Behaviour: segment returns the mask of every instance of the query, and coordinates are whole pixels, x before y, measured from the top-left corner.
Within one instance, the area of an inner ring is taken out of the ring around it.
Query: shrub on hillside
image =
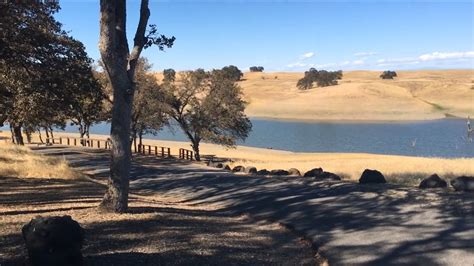
[[[309,69],[309,71],[306,71],[304,77],[298,81],[297,86],[299,89],[304,90],[310,89],[313,87],[313,83],[316,82],[318,87],[322,87],[336,85],[338,84],[337,80],[342,79],[343,74],[341,70],[337,71],[331,71],[321,70],[319,71],[314,68]]]
[[[262,72],[264,71],[264,67],[260,66],[253,66],[249,68],[250,72]]]
[[[384,71],[380,76],[380,78],[385,79],[394,79],[392,78],[397,77],[397,73],[394,71]]]

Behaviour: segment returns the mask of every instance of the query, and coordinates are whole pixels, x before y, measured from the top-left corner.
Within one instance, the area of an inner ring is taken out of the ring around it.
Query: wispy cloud
[[[466,52],[435,52],[428,54],[424,54],[418,57],[421,61],[445,60],[450,59],[457,59],[474,58],[474,51],[468,51]]]
[[[308,59],[314,57],[315,53],[313,52],[308,52],[303,54],[300,56],[301,61],[302,60]]]
[[[354,54],[354,56],[361,57],[371,56],[379,54],[377,53],[379,52],[369,51],[367,52],[358,52]]]

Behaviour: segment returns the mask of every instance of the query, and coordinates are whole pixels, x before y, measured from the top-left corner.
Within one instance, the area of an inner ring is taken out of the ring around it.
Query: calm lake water
[[[313,123],[267,120],[257,120],[252,120],[253,129],[246,141],[238,144],[256,147],[278,149],[299,152],[353,152],[387,154],[432,157],[467,157],[474,158],[474,142],[468,141],[465,120],[441,120],[407,123],[335,123],[323,122]],[[178,128],[173,129],[165,128],[156,136],[147,136],[147,138],[169,140],[188,141]],[[91,134],[109,134],[110,126],[107,122],[91,127]],[[68,125],[66,132],[77,132],[77,127]]]

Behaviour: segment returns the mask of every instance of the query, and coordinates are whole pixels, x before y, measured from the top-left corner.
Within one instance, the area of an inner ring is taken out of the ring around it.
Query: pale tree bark
[[[107,75],[113,90],[113,98],[112,119],[110,137],[112,144],[110,170],[110,176],[108,182],[108,187],[100,206],[103,210],[115,212],[127,212],[128,204],[129,178],[131,161],[130,130],[132,106],[134,91],[134,79],[136,64],[142,50],[145,44],[145,33],[150,13],[148,6],[148,0],[142,0],[141,2],[139,23],[135,34],[133,50],[129,51],[126,33],[126,0],[100,0],[100,36],[99,47],[105,71]]]

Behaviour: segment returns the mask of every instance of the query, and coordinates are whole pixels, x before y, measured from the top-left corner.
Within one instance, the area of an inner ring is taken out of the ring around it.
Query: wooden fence
[[[111,144],[110,140],[96,139],[85,138],[63,137],[57,138],[47,138],[46,143],[58,144],[72,146],[81,146],[95,148],[111,149]],[[163,158],[171,157],[171,150],[169,147],[165,147],[149,145],[138,145],[138,151],[136,148],[133,152],[145,155],[154,155]]]
[[[193,158],[193,151],[181,148],[179,150],[179,159],[191,160],[192,162]]]

